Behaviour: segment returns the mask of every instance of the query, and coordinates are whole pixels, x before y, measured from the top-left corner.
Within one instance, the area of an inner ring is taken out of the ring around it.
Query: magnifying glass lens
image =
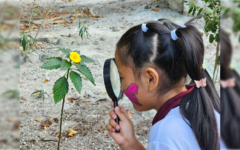
[[[120,86],[121,86],[121,82],[120,75],[119,75],[117,66],[115,62],[113,61],[111,61],[110,68],[110,78],[113,91],[116,97],[119,97],[121,91]]]

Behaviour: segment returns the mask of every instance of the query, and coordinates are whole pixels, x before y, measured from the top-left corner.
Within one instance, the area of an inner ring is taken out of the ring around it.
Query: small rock
[[[120,28],[118,27],[112,27],[112,31],[116,32],[120,31]]]
[[[59,118],[54,118],[54,122],[57,123],[59,122]]]
[[[45,138],[44,136],[43,141],[57,141],[59,139],[57,137],[53,137],[48,136],[46,137]]]
[[[30,54],[29,55],[29,59],[31,63],[35,63],[39,62],[39,55],[34,52]]]
[[[126,5],[124,4],[123,3],[122,8],[126,8]]]
[[[94,41],[93,43],[94,45],[98,45],[100,43],[98,41]]]
[[[105,41],[105,38],[101,37],[100,39],[101,41]]]
[[[48,121],[49,123],[53,124],[54,123],[54,119],[53,118],[49,118]]]
[[[151,9],[151,6],[147,4],[145,7],[145,9]]]
[[[75,105],[80,106],[81,105],[81,101],[79,99],[76,103],[75,101]]]
[[[61,36],[61,39],[60,37],[56,43],[58,45],[61,47],[65,47],[66,46],[66,42]]]
[[[99,116],[97,115],[88,115],[89,116],[86,116],[85,120],[88,122],[86,123],[93,124],[96,122],[97,122]]]
[[[40,60],[40,61],[45,62],[48,61],[44,59],[46,58],[49,58],[50,57],[49,54],[40,54],[39,58]]]

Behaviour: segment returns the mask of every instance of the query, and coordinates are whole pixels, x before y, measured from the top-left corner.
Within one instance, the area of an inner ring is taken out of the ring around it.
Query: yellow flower
[[[70,58],[74,63],[78,63],[82,60],[81,59],[80,55],[76,52],[70,52]]]

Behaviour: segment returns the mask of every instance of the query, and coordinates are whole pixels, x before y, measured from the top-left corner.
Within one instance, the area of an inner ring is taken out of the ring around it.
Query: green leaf
[[[194,7],[192,14],[193,17],[196,11],[196,7]]]
[[[3,94],[2,92],[2,96],[8,98],[12,99],[16,99],[19,100],[19,91],[17,90],[9,90],[5,91]]]
[[[58,57],[53,57],[51,58],[40,67],[40,68],[45,69],[51,70],[54,69],[60,68],[62,63],[62,58]]]
[[[71,49],[60,48],[59,46],[59,48],[64,54],[69,55],[71,51]]]
[[[203,9],[204,8],[200,8],[197,15],[200,15]]]
[[[13,67],[16,69],[20,69],[20,63],[19,63]]]
[[[88,67],[84,64],[80,63],[76,64],[75,64],[78,69],[78,71],[79,71],[86,77],[96,86],[94,82],[94,79],[91,72]]]
[[[78,50],[73,51],[76,52],[80,55],[80,51]]]
[[[36,40],[30,35],[26,35],[29,37],[34,41],[35,44],[36,42]]]
[[[70,74],[70,78],[76,89],[79,93],[80,94],[81,94],[82,82],[82,80],[79,74],[73,71],[71,71]]]
[[[190,7],[189,11],[188,12],[189,15],[192,11],[193,9],[193,7]]]
[[[50,95],[46,92],[44,92],[48,97],[52,99]]]
[[[81,62],[88,63],[96,62],[94,60],[84,55],[81,55]]]
[[[72,65],[69,61],[65,60],[62,60],[62,62],[60,70],[68,70]]]
[[[209,41],[211,44],[214,40],[214,37],[212,33],[209,37]]]
[[[24,51],[28,50],[27,49],[27,46],[29,42],[27,37],[25,36],[27,35],[23,35],[22,46]]]
[[[36,93],[41,92],[41,90],[37,90],[31,94],[31,96]]]
[[[66,78],[65,77],[64,75],[63,77],[59,78],[55,83],[52,90],[53,90],[54,97],[54,101],[55,103],[56,104],[62,100],[64,98],[68,91],[68,82]]]

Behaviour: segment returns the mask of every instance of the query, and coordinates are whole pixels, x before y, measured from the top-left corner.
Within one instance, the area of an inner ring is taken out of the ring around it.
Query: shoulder
[[[166,117],[152,126],[152,127],[149,133],[149,146],[158,144],[159,145],[173,147],[170,149],[189,149],[199,147],[197,141],[193,132],[190,126],[186,123],[182,117],[180,112],[179,107],[177,107],[173,109],[166,115]]]

